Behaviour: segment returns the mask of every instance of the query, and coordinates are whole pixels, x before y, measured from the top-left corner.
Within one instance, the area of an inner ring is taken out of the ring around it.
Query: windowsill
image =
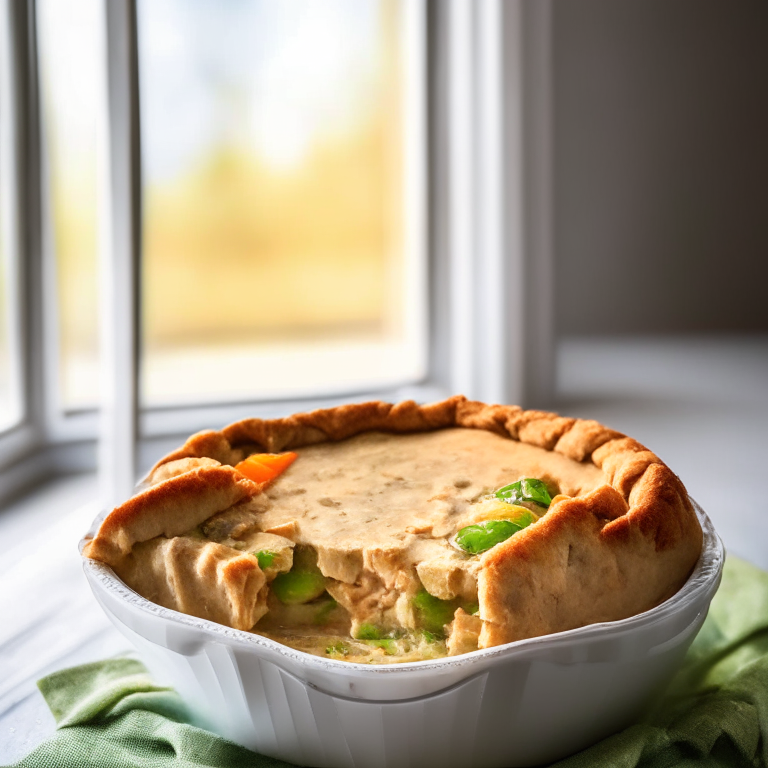
[[[744,501],[733,493],[734,482],[748,485],[763,474],[766,457],[764,430],[768,420],[768,337],[732,338],[567,339],[559,347],[558,411],[587,418],[594,418],[644,442],[669,463],[710,516],[729,550],[768,571],[768,498],[755,494]],[[52,732],[55,725],[33,682],[55,669],[101,658],[128,649],[128,644],[107,621],[87,588],[76,553],[76,543],[96,516],[96,477],[91,474],[54,479],[7,507],[0,515],[0,615],[11,617],[0,628],[0,641],[4,648],[0,666],[0,763],[14,762]]]
[[[728,551],[768,571],[768,496],[751,492],[765,472],[768,419],[768,336],[728,336],[700,337],[632,337],[567,339],[559,347],[558,401],[554,409],[565,415],[593,418],[631,436],[652,449],[679,475],[690,493],[710,516]]]
[[[5,558],[8,552],[14,551],[20,542],[28,542],[50,528],[57,520],[68,519],[88,504],[94,504],[97,496],[97,481],[95,473],[86,473],[54,478],[17,498],[0,511],[0,556]]]
[[[55,478],[7,506],[0,515],[0,600],[0,645],[3,650],[0,659],[0,764],[14,763],[55,730],[54,721],[36,688],[35,681],[56,669],[88,662],[128,650],[128,644],[105,617],[90,592],[80,567],[77,544],[98,512],[96,500],[97,484],[94,474]]]

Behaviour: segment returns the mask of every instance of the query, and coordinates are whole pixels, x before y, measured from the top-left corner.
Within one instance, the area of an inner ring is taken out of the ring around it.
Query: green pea
[[[276,558],[276,553],[268,550],[263,550],[251,553],[258,559],[259,567],[263,570],[271,566]]]
[[[532,502],[545,508],[548,508],[552,500],[546,485],[543,481],[533,478],[524,478],[516,482],[498,489],[494,494],[498,499],[513,504],[518,504],[522,502]]]
[[[283,604],[292,605],[307,603],[325,593],[325,578],[321,573],[313,571],[292,571],[279,574],[272,583],[272,592]]]
[[[388,635],[383,630],[370,623],[363,623],[358,628],[354,636],[355,639],[364,640],[377,640],[385,638]]]
[[[471,554],[481,554],[523,529],[522,525],[506,520],[490,520],[462,528],[456,535],[456,544],[463,550]]]
[[[416,611],[420,626],[428,632],[436,635],[443,636],[443,629],[445,625],[451,622],[459,602],[455,600],[441,600],[422,589],[412,598],[412,603]]]

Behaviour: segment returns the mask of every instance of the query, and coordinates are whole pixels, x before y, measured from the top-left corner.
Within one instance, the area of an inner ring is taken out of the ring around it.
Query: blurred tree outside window
[[[406,0],[241,0],[138,0],[143,227],[141,302],[141,402],[146,406],[313,395],[358,390],[417,380],[425,374],[424,331],[425,301],[418,284],[427,256],[406,247],[409,123],[403,82],[409,75],[405,50]],[[37,0],[44,152],[56,269],[61,403],[68,410],[98,405],[98,183],[97,122],[103,111],[103,18],[100,0]]]
[[[243,0],[224,4],[203,0],[139,0],[139,45],[144,205],[142,394],[145,404],[232,398],[296,395],[420,378],[424,368],[411,328],[406,327],[403,214],[404,198],[402,3],[386,0]]]

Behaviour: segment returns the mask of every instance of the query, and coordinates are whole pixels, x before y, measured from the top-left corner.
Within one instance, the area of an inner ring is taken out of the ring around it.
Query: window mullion
[[[138,417],[139,271],[141,245],[140,222],[140,178],[136,6],[134,0],[105,0],[106,112],[102,162],[104,211],[100,217],[102,416],[101,420],[99,466],[104,504],[115,504],[131,494],[136,480],[136,453]]]
[[[41,116],[37,123],[37,139],[36,144],[38,167],[35,177],[38,188],[39,227],[38,232],[40,275],[38,286],[40,294],[39,310],[36,314],[36,321],[41,325],[40,367],[44,374],[41,378],[43,386],[42,399],[46,439],[51,442],[66,440],[70,437],[66,427],[60,393],[61,361],[61,331],[59,297],[57,288],[58,270],[53,214],[52,181],[46,122]],[[34,103],[40,111],[42,102],[40,95],[39,33],[37,24],[39,9],[35,7],[36,18],[33,27],[35,46],[36,88]]]
[[[551,107],[550,58],[551,17],[549,0],[477,0],[450,0],[437,44],[443,46],[446,75],[444,86],[445,144],[436,161],[443,164],[447,191],[442,208],[438,206],[436,233],[447,266],[449,307],[446,317],[450,325],[448,387],[451,391],[490,401],[543,406],[550,398],[553,377],[552,300]]]
[[[20,407],[19,422],[0,436],[0,503],[42,477],[50,476],[50,467],[35,459],[34,453],[44,448],[43,381],[45,373],[40,312],[42,306],[39,239],[38,176],[34,2],[18,3],[5,0],[0,7],[2,18],[2,80],[0,84],[0,106],[3,129],[0,150],[2,154],[3,244],[9,267],[9,311],[15,396]]]
[[[16,412],[13,427],[25,423],[31,410],[25,394],[28,341],[29,330],[25,315],[29,305],[26,293],[27,277],[22,256],[24,241],[24,185],[23,166],[25,150],[22,106],[23,69],[19,71],[20,58],[24,52],[18,37],[20,10],[17,4],[4,2],[2,8],[2,43],[0,47],[3,57],[0,63],[0,118],[2,122],[0,133],[0,177],[2,209],[2,249],[4,260],[0,267],[6,274],[5,298],[7,302],[3,319],[8,330],[8,357],[11,370],[6,372],[9,379],[9,401],[13,404],[11,410]]]
[[[476,224],[474,249],[480,268],[477,276],[475,366],[481,374],[476,384],[480,399],[489,402],[521,402],[521,397],[508,378],[511,371],[508,361],[510,334],[515,326],[507,305],[506,277],[509,265],[504,253],[504,122],[503,118],[504,78],[502,55],[503,38],[502,17],[502,0],[482,0],[473,6],[476,16],[473,42],[475,47],[475,96],[473,114],[476,118],[473,211]]]
[[[555,367],[554,314],[554,232],[553,171],[554,149],[553,127],[552,36],[552,0],[518,1],[503,4],[505,16],[502,26],[505,37],[504,50],[510,53],[515,49],[521,70],[521,123],[517,153],[523,181],[523,256],[524,270],[520,300],[523,310],[522,360],[526,361],[519,378],[522,397],[528,404],[537,407],[551,407],[554,394]],[[504,72],[510,71],[510,61],[503,61]],[[504,177],[509,179],[510,168],[507,164]]]
[[[448,258],[450,274],[451,330],[450,371],[450,386],[452,391],[473,398],[479,396],[477,384],[478,374],[474,358],[474,344],[477,336],[476,317],[476,295],[477,261],[475,254],[474,156],[476,119],[474,113],[474,47],[473,42],[475,17],[474,4],[465,0],[450,0],[448,7],[447,32],[448,63],[447,115],[448,129],[447,143],[448,181]]]
[[[36,55],[34,31],[34,3],[5,2],[3,6],[4,45],[5,59],[3,63],[2,106],[6,129],[2,144],[3,162],[4,238],[12,273],[9,277],[12,323],[13,358],[17,368],[14,377],[22,415],[20,427],[27,435],[23,442],[30,447],[41,443],[44,429],[43,384],[45,369],[42,348],[42,327],[40,321],[40,310],[42,305],[39,236],[39,194],[36,95]]]

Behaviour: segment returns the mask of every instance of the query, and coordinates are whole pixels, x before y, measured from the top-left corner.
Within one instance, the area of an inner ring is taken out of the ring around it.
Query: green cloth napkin
[[[667,692],[642,721],[584,751],[557,763],[557,768],[579,768],[607,766],[611,768],[713,766],[768,766],[768,574],[738,559],[730,558],[725,568],[722,585],[713,602],[707,620]],[[289,764],[256,754],[190,724],[190,718],[176,692],[154,684],[139,661],[121,657],[61,671],[42,679],[38,684],[59,726],[56,734],[16,765],[31,768],[110,768],[135,767],[150,768],[204,766],[235,768],[278,768]]]
[[[169,766],[180,768],[208,766],[226,768],[291,768],[288,763],[259,755],[190,724],[191,717],[182,700],[173,689],[155,684],[142,663],[132,658],[114,658],[56,672],[40,680],[38,685],[58,725],[55,735],[39,746],[15,766],[33,768],[162,768]]]

